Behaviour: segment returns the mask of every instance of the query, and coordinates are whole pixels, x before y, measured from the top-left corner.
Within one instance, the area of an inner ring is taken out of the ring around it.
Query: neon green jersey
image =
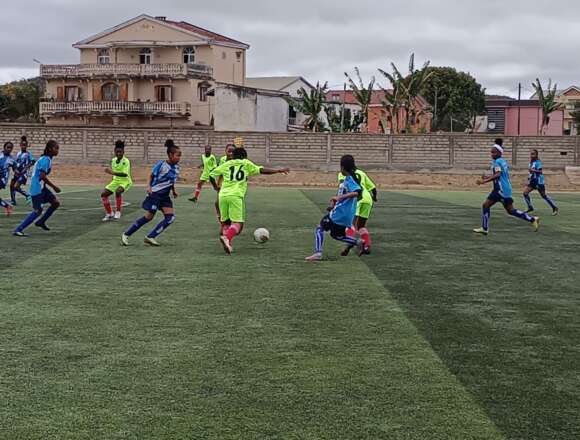
[[[249,177],[261,174],[262,167],[255,164],[249,160],[245,159],[234,159],[229,161],[228,161],[216,168],[211,173],[211,177],[215,179],[219,178],[219,176],[223,176],[223,180],[219,196],[222,197],[230,196],[245,197],[247,190]]]
[[[358,169],[354,172],[357,175],[358,181],[363,189],[362,197],[359,203],[367,203],[372,205],[373,201],[371,193],[372,190],[376,189],[376,185],[364,171]],[[338,177],[338,181],[341,182],[346,178],[340,171]]]
[[[219,165],[217,166],[220,166],[224,164],[224,163],[228,161],[228,159],[227,155],[225,155],[221,157],[219,161]]]
[[[127,175],[127,177],[123,177],[115,176],[113,178],[113,182],[121,184],[127,184],[132,185],[131,172],[131,167],[129,159],[124,156],[119,162],[115,156],[111,162],[111,168],[114,173],[122,173]]]
[[[216,155],[211,154],[207,156],[204,154],[202,154],[201,159],[202,157],[202,161],[204,172],[208,172],[212,170],[217,167],[217,160],[215,156]]]

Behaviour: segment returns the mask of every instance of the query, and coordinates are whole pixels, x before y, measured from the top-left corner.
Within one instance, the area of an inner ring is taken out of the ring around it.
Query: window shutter
[[[120,101],[128,101],[128,84],[125,82],[120,85]]]
[[[173,100],[173,94],[174,88],[173,86],[169,86],[168,89],[169,92],[168,101],[172,102]]]
[[[160,100],[160,86],[156,86],[154,87],[155,93],[155,98],[158,103]]]
[[[99,84],[94,84],[93,87],[93,101],[98,102],[102,101],[102,92],[101,88]]]
[[[64,101],[64,87],[62,86],[58,86],[57,89],[57,101]]]

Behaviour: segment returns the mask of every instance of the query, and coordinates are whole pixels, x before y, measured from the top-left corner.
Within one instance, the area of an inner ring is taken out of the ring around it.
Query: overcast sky
[[[0,12],[0,82],[37,75],[38,68],[31,59],[35,58],[46,64],[78,62],[78,52],[71,47],[72,43],[143,13],[187,21],[251,44],[248,54],[248,76],[277,75],[302,75],[312,82],[327,80],[333,88],[342,88],[343,73],[359,66],[365,78],[375,75],[382,81],[376,69],[388,67],[391,60],[404,69],[411,52],[415,52],[418,64],[428,60],[435,66],[452,66],[471,73],[491,93],[516,95],[518,82],[522,81],[525,96],[531,94],[531,82],[537,77],[556,80],[561,88],[580,83],[580,0],[562,0],[555,2],[544,0],[421,0],[408,1],[378,0],[298,0],[286,1],[266,0],[210,1],[188,0],[19,0],[1,3]]]

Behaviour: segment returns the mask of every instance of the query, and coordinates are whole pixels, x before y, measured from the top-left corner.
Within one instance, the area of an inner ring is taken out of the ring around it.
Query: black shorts
[[[330,215],[326,214],[322,219],[320,223],[321,228],[325,231],[329,231],[332,238],[342,238],[346,236],[346,232],[347,226],[339,225],[335,223],[331,220]]]
[[[509,205],[513,205],[513,198],[509,197],[504,197],[497,191],[493,191],[488,195],[487,199],[492,201],[495,203],[499,202],[500,203],[505,207]]]
[[[154,213],[161,209],[166,208],[173,208],[173,203],[171,198],[168,194],[164,196],[158,196],[148,195],[142,204],[142,208],[147,211]]]
[[[16,183],[20,183],[22,185],[26,185],[27,181],[27,177],[26,174],[21,174],[23,175],[16,176],[12,178],[12,181]]]
[[[537,190],[543,192],[545,192],[545,185],[543,184],[538,184],[537,181],[530,181],[527,186],[533,190]]]
[[[32,202],[32,206],[34,210],[42,210],[43,205],[47,203],[51,203],[56,200],[56,196],[47,188],[43,188],[40,194],[31,196]]]

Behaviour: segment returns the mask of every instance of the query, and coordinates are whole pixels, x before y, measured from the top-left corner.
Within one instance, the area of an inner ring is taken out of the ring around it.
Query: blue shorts
[[[544,192],[545,192],[545,185],[543,184],[538,184],[537,181],[530,181],[527,186],[533,190],[538,190]]]
[[[504,197],[497,191],[493,191],[488,195],[487,199],[492,201],[496,203],[499,202],[505,207],[505,206],[512,205],[513,203],[513,198],[509,197]]]
[[[142,208],[147,211],[154,213],[159,210],[165,208],[173,208],[173,203],[171,198],[169,194],[163,196],[149,195],[145,199],[142,204]]]
[[[26,185],[27,181],[27,177],[26,174],[21,174],[23,175],[15,176],[12,179],[13,182],[18,183],[22,185]]]
[[[0,179],[0,190],[6,188],[7,183],[5,179]]]
[[[31,197],[32,201],[32,206],[34,210],[41,210],[44,204],[51,203],[56,200],[56,196],[47,188],[43,188],[40,194]]]

